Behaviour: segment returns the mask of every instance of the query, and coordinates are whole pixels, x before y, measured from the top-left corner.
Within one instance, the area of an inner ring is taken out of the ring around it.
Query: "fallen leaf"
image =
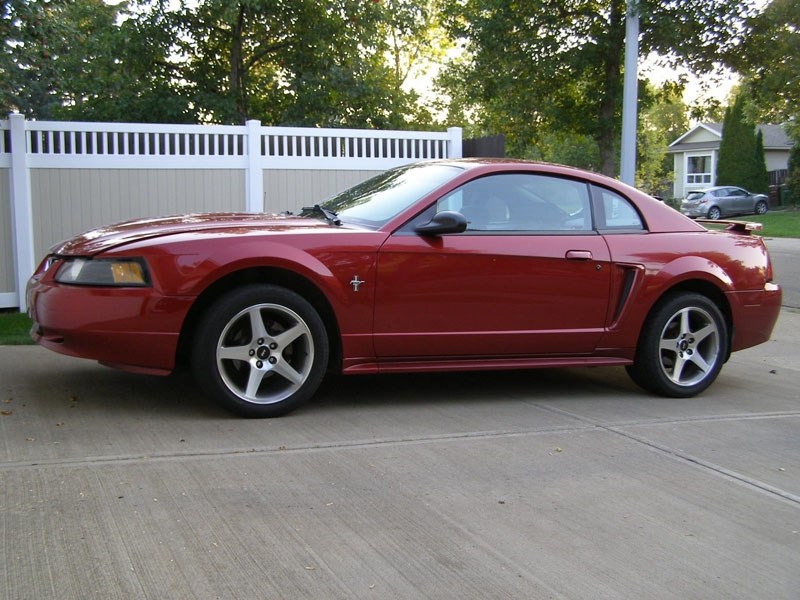
[[[1,414],[4,416],[9,416],[14,412],[11,410],[2,410],[0,413]]]

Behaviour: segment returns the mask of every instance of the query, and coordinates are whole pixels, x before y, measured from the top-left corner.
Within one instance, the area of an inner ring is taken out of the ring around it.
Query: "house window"
[[[712,182],[712,155],[698,155],[696,156],[688,156],[687,160],[686,181],[687,185],[708,184]]]

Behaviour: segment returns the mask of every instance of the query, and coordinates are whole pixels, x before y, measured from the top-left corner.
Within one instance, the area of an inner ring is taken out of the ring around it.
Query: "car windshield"
[[[341,221],[376,229],[412,205],[424,196],[464,171],[458,166],[433,163],[419,163],[395,168],[380,174],[333,197],[321,204],[323,208],[334,212]],[[303,215],[312,216],[312,212],[304,211]]]

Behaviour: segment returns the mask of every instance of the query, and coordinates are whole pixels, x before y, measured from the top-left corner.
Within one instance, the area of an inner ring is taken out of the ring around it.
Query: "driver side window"
[[[468,221],[467,232],[524,232],[583,231],[591,230],[591,214],[589,206],[589,192],[586,184],[577,181],[551,176],[518,173],[493,175],[471,181],[443,197],[437,203],[436,212],[448,210],[462,213]]]

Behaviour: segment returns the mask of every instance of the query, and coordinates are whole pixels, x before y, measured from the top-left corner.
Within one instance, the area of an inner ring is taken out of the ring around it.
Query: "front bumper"
[[[28,282],[27,291],[29,314],[34,323],[30,334],[35,342],[58,353],[95,360],[121,369],[167,375],[174,367],[180,329],[193,298],[165,297],[158,294],[151,288],[108,288],[62,285],[45,276],[36,275]]]

